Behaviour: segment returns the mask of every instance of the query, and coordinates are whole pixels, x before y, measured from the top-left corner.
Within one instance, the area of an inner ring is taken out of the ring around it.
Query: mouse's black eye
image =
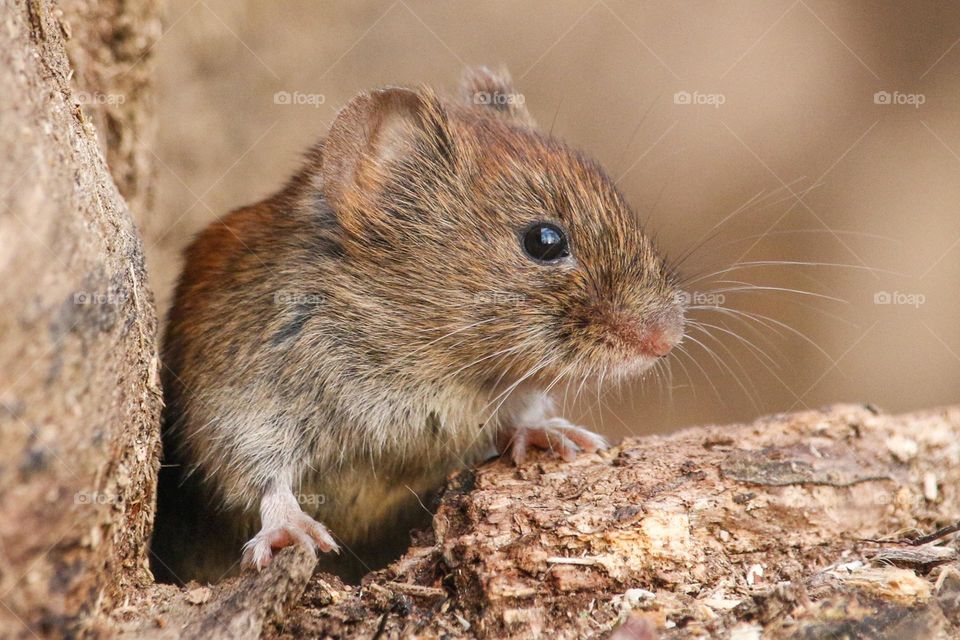
[[[523,234],[521,239],[524,250],[528,256],[539,262],[553,262],[570,255],[568,241],[565,232],[557,225],[547,222],[538,222],[529,227]]]

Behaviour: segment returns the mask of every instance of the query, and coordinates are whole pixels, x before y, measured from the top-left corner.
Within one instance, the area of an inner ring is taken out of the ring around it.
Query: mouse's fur
[[[359,95],[339,113],[327,137],[311,150],[302,169],[278,194],[214,222],[190,245],[170,316],[163,353],[167,410],[154,569],[166,579],[216,579],[239,560],[240,545],[256,528],[258,501],[272,487],[291,487],[304,510],[325,524],[350,551],[368,544],[380,549],[383,540],[407,542],[406,519],[422,510],[417,499],[439,486],[450,471],[481,459],[530,406],[550,406],[539,394],[551,382],[632,375],[650,366],[650,343],[663,333],[672,345],[678,340],[683,318],[669,271],[613,183],[594,162],[533,128],[533,122],[506,76],[475,69],[466,75],[461,102],[446,101],[428,90],[387,89]],[[573,257],[555,265],[540,265],[522,253],[519,236],[527,225],[540,220],[555,221],[567,230]],[[475,99],[481,92],[507,98]]]

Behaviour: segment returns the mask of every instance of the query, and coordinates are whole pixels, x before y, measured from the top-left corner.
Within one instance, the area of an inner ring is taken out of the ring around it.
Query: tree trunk
[[[141,207],[149,201],[150,170],[125,168],[123,158],[143,158],[150,114],[137,87],[138,71],[125,73],[135,56],[147,57],[158,23],[150,3],[111,1],[95,3],[117,33],[95,32],[107,23],[100,21],[73,22],[83,2],[67,2],[60,9],[46,0],[0,0],[0,165],[0,276],[4,282],[0,294],[0,505],[0,637],[62,636],[85,632],[98,612],[115,608],[122,590],[149,582],[145,551],[153,516],[161,394],[157,377],[156,322],[138,234],[116,182],[126,185],[125,193]],[[105,120],[102,148],[91,120],[112,110],[125,115]],[[72,33],[81,37],[71,43],[71,54],[84,62],[72,68],[64,45]],[[111,174],[101,149],[106,149],[117,180]],[[110,52],[124,48],[123,57]]]
[[[839,406],[826,411],[772,416],[751,424],[695,428],[665,437],[632,438],[604,454],[586,455],[567,465],[544,454],[518,469],[497,460],[452,478],[429,532],[419,535],[406,555],[387,569],[367,576],[361,589],[320,573],[308,579],[314,560],[302,551],[285,551],[263,575],[246,574],[214,587],[156,587],[141,592],[131,606],[113,612],[112,624],[130,637],[258,638],[341,637],[531,637],[572,638],[610,635],[617,638],[955,638],[960,636],[960,577],[953,537],[960,512],[960,407],[903,416],[884,416],[865,406]]]

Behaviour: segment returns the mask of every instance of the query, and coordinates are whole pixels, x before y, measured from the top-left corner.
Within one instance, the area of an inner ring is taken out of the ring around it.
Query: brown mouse
[[[168,580],[217,579],[242,557],[249,566],[264,567],[277,549],[297,543],[324,551],[382,549],[386,539],[406,541],[405,521],[422,510],[417,498],[439,487],[449,472],[479,461],[495,449],[522,464],[529,446],[553,450],[565,460],[606,447],[604,439],[557,416],[551,390],[586,380],[612,381],[641,375],[683,338],[684,310],[674,276],[611,179],[594,161],[538,130],[506,74],[480,69],[467,70],[459,100],[444,99],[427,89],[387,88],[355,96],[338,114],[326,138],[311,149],[302,168],[281,191],[262,202],[235,211],[206,228],[185,251],[186,262],[169,319],[163,351],[166,401],[165,454],[153,551],[155,572]]]

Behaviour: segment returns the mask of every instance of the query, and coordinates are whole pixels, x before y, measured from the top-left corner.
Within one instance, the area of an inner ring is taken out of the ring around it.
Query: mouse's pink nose
[[[647,334],[641,344],[641,350],[653,357],[665,357],[679,341],[662,328],[657,327],[648,330]]]
[[[667,308],[657,313],[638,318],[629,313],[618,312],[612,313],[600,313],[597,319],[604,327],[611,342],[633,355],[649,359],[665,357],[682,341],[684,330],[684,318],[682,308]]]
[[[682,324],[671,320],[661,320],[647,327],[639,344],[639,349],[645,356],[658,358],[666,356],[682,340]]]
[[[682,340],[683,330],[682,320],[676,320],[672,319],[659,319],[641,324],[627,320],[610,323],[609,327],[611,331],[619,340],[621,344],[639,355],[649,358],[658,358],[666,356]]]
[[[665,357],[682,340],[683,336],[684,323],[682,311],[678,309],[670,309],[648,324],[643,334],[640,346],[642,352],[651,357]]]

